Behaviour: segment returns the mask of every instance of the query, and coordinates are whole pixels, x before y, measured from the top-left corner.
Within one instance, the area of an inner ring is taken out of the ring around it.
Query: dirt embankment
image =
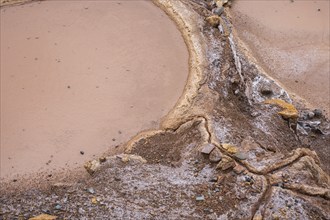
[[[125,147],[126,154],[103,158],[86,163],[86,168],[91,175],[76,181],[62,183],[52,179],[44,188],[30,186],[19,193],[15,192],[20,182],[3,184],[7,191],[0,198],[2,215],[7,218],[22,216],[26,218],[41,213],[72,219],[110,218],[121,219],[322,219],[329,219],[330,209],[329,151],[326,147],[330,140],[330,129],[329,122],[322,113],[309,111],[304,105],[291,98],[289,94],[261,68],[237,37],[237,31],[228,16],[228,4],[223,12],[219,0],[218,5],[211,1],[167,0],[158,0],[154,2],[165,11],[176,23],[181,31],[189,50],[190,58],[190,74],[184,94],[175,107],[162,122],[160,129],[141,133],[132,139]]]

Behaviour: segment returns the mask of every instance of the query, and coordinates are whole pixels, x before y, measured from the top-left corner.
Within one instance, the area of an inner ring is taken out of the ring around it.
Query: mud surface
[[[258,61],[261,66],[272,76],[280,81],[289,91],[294,93],[302,98],[307,100],[311,107],[323,109],[328,116],[330,115],[330,60],[330,1],[255,1],[238,1],[234,2],[232,12],[233,24],[238,30],[238,36],[244,41]]]
[[[87,160],[108,150],[113,152],[116,146],[127,141],[138,132],[145,129],[157,128],[159,119],[171,109],[182,93],[188,73],[188,52],[176,26],[163,12],[148,1],[113,1],[109,2],[77,1],[48,1],[31,3],[19,6],[1,8],[1,177],[32,173],[34,172],[80,166]]]
[[[330,140],[330,124],[322,112],[307,108],[304,103],[294,99],[256,63],[256,59],[246,49],[237,36],[239,30],[234,27],[228,15],[230,9],[227,5],[220,17],[214,16],[217,5],[210,1],[188,0],[158,0],[154,2],[167,13],[176,23],[180,29],[190,52],[190,74],[184,93],[173,110],[162,121],[160,129],[140,133],[125,145],[125,154],[100,158],[86,163],[85,167],[90,176],[67,176],[70,181],[63,182],[61,178],[43,176],[26,184],[21,184],[24,180],[18,179],[14,182],[2,182],[3,191],[0,198],[2,218],[26,218],[43,213],[51,214],[60,218],[81,219],[101,218],[130,219],[246,219],[254,220],[267,219],[329,219],[330,209],[330,166],[328,144]]]

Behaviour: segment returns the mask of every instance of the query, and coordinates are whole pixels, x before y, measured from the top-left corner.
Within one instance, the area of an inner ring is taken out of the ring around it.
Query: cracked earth
[[[208,21],[215,6],[200,1],[186,0],[155,0],[154,3],[166,12],[177,24],[186,42],[190,55],[190,74],[185,90],[175,107],[163,120],[159,129],[140,133],[122,147],[122,154],[107,156],[86,163],[85,167],[88,173],[78,174],[73,171],[50,178],[46,176],[34,180],[20,179],[15,182],[2,183],[0,201],[0,219],[24,219],[44,213],[63,219],[252,219],[330,219],[330,197],[329,160],[330,126],[328,119],[321,115],[308,116],[310,110],[297,100],[292,100],[289,93],[270,77],[257,63],[237,36],[235,28],[231,24],[230,9],[226,8],[217,21],[216,27]],[[278,114],[283,108],[267,100],[280,100],[297,108],[297,114]]]

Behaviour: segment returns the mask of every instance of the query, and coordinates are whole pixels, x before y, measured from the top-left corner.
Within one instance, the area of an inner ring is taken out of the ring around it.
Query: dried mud
[[[24,218],[43,213],[47,213],[66,219],[105,219],[109,218],[124,219],[312,219],[329,219],[330,211],[329,149],[330,133],[329,121],[322,115],[310,112],[302,103],[292,99],[288,93],[260,67],[241,41],[237,37],[237,31],[232,25],[229,17],[230,9],[226,8],[221,16],[219,28],[215,28],[206,22],[205,18],[212,15],[212,10],[215,6],[206,2],[188,0],[174,1],[158,0],[154,3],[164,10],[176,23],[180,29],[190,52],[190,74],[185,91],[175,107],[163,121],[159,130],[140,133],[125,146],[125,154],[94,160],[87,164],[86,168],[91,175],[83,177],[69,185],[51,182],[43,187],[30,186],[17,192],[19,180],[15,183],[3,183],[0,201],[2,218]],[[279,107],[264,103],[270,99],[280,99],[293,104],[298,110],[298,117],[284,119],[278,113]],[[216,151],[223,157],[219,163],[212,162],[208,157]],[[212,151],[210,155],[206,154],[211,146]]]

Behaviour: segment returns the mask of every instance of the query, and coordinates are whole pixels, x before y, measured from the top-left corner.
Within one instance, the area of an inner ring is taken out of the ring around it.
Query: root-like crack
[[[272,191],[270,190],[272,189],[270,183],[269,179],[266,177],[265,176],[266,182],[266,188],[262,194],[259,198],[258,200],[253,206],[251,210],[251,220],[253,220],[257,212],[263,204],[266,206],[266,201],[269,201]],[[261,214],[263,218],[264,216],[264,211]]]

